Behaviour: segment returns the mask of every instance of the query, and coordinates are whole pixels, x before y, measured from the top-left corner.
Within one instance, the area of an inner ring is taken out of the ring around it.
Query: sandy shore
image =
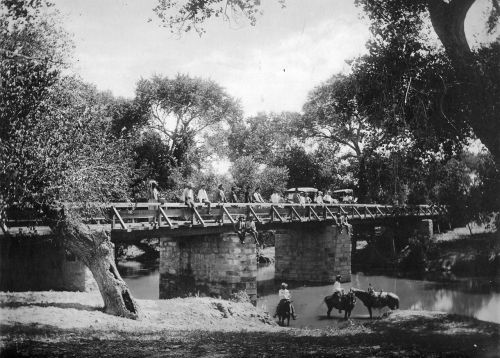
[[[396,311],[381,319],[373,320],[351,320],[332,325],[331,329],[309,330],[280,327],[264,312],[260,312],[249,303],[239,303],[207,298],[194,298],[165,300],[138,300],[144,314],[143,320],[135,321],[107,315],[102,312],[102,301],[98,293],[48,292],[27,292],[23,293],[0,293],[0,334],[1,356],[66,356],[71,357],[98,356],[109,357],[168,356],[179,357],[208,356],[229,357],[320,356],[369,357],[373,356],[390,357],[446,356],[497,357],[500,351],[500,325],[444,313],[423,311]]]

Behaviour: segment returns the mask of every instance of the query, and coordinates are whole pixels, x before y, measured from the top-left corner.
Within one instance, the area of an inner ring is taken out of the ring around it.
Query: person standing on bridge
[[[226,201],[226,197],[224,191],[223,186],[224,185],[220,184],[216,192],[216,196],[215,201],[219,203],[225,203]]]
[[[234,185],[231,189],[231,191],[229,197],[229,202],[234,203],[238,203],[239,201],[239,199],[237,193],[236,188]]]
[[[251,191],[250,186],[248,186],[246,187],[245,196],[245,203],[252,203],[253,201],[253,197]]]
[[[210,214],[211,204],[211,202],[210,202],[207,194],[205,188],[206,187],[205,184],[201,184],[201,186],[198,192],[197,198],[199,202],[204,204],[207,206],[208,210],[207,214]]]
[[[187,207],[188,206],[191,210],[192,208],[192,214],[191,219],[193,225],[194,223],[195,218],[194,213],[194,209],[195,205],[194,201],[193,184],[190,182],[188,182],[185,187],[182,194],[181,199]]]

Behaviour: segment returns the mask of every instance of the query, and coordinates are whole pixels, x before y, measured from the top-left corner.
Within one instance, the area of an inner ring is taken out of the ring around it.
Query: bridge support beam
[[[338,274],[342,275],[342,282],[351,281],[351,237],[352,229],[350,225],[339,227],[335,225],[320,225],[316,224],[299,226],[285,230],[278,230],[275,234],[275,248],[276,252],[275,275],[276,279],[291,281],[324,282],[333,282]]]
[[[256,246],[251,238],[247,237],[245,243],[241,244],[238,235],[234,233],[219,234],[177,238],[164,237],[160,239],[160,299],[189,296],[199,294],[217,297],[228,298],[233,294],[239,291],[246,291],[252,302],[256,302],[257,294],[256,280],[257,272]]]

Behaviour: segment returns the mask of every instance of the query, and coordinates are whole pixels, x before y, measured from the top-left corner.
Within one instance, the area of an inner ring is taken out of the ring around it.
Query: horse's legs
[[[369,305],[368,309],[370,317],[371,320],[372,318],[372,309]]]
[[[328,305],[327,317],[330,318],[330,316],[333,306],[330,306]]]

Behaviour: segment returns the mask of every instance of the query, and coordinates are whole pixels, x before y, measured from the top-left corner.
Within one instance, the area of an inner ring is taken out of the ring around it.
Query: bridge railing
[[[239,217],[247,218],[252,217],[258,224],[324,221],[340,224],[346,219],[350,222],[383,219],[388,218],[417,217],[435,218],[447,215],[447,210],[446,206],[428,205],[396,206],[373,204],[331,204],[327,205],[315,204],[296,204],[282,203],[278,204],[266,203],[229,203],[219,204],[213,203],[210,212],[204,204],[198,204],[192,209],[181,203],[137,203],[123,202],[117,203],[102,204],[105,214],[99,217],[91,217],[87,222],[93,225],[98,225],[113,230],[140,230],[158,228],[176,229],[182,227],[204,227],[236,224]],[[11,227],[19,227],[18,232],[22,231],[21,227],[42,227],[47,224],[37,217],[37,213],[26,213],[4,216],[0,233],[8,231]],[[78,208],[78,204],[69,204],[69,207]]]
[[[232,225],[236,223],[240,217],[246,218],[251,217],[259,224],[319,221],[329,221],[340,224],[346,220],[351,221],[405,217],[437,217],[446,215],[447,209],[443,206],[416,205],[412,206],[395,206],[372,204],[332,204],[328,205],[314,204],[292,204],[284,203],[280,204],[262,203],[235,203],[213,204],[210,210],[203,204],[198,204],[192,209],[181,203],[111,203],[111,230],[128,230],[152,227],[164,227],[173,229],[189,226],[201,226]]]

